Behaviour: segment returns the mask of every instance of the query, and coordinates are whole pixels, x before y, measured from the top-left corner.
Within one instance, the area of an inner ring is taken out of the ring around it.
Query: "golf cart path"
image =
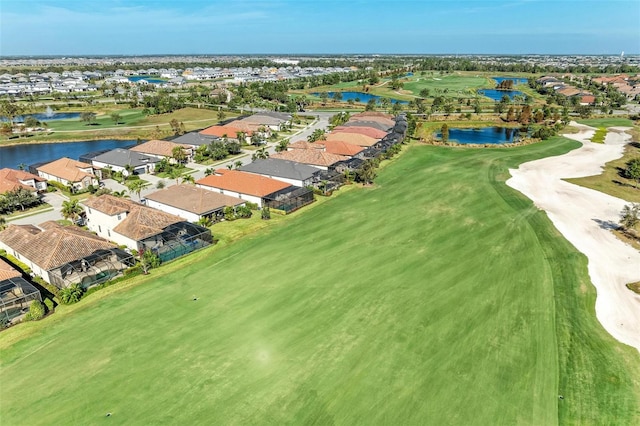
[[[640,252],[618,239],[610,230],[617,226],[622,208],[629,202],[603,193],[566,182],[563,178],[576,178],[601,174],[605,163],[622,157],[625,145],[632,139],[622,127],[610,127],[603,144],[589,142],[596,129],[572,122],[572,126],[579,128],[579,133],[563,135],[582,143],[582,147],[563,155],[541,159],[522,164],[518,168],[509,170],[512,176],[506,183],[532,200],[537,207],[545,211],[553,223],[566,239],[588,258],[588,270],[591,280],[597,291],[596,316],[605,329],[617,340],[640,350],[640,296],[626,288],[627,283],[640,281]]]

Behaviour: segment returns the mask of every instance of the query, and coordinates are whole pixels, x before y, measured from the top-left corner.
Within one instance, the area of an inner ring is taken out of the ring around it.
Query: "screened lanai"
[[[13,277],[0,281],[0,322],[8,324],[19,322],[22,318],[29,310],[30,305],[33,300],[37,300],[42,301],[40,291],[22,277]]]
[[[162,262],[169,261],[201,248],[208,246],[214,242],[210,229],[185,221],[172,224],[163,229],[161,233],[152,236],[138,242],[139,251],[150,250],[157,254]]]
[[[52,284],[59,288],[66,288],[73,284],[79,284],[85,288],[108,281],[120,275],[122,271],[134,265],[136,261],[131,254],[117,248],[97,250],[89,255],[65,264],[49,271],[48,272]]]

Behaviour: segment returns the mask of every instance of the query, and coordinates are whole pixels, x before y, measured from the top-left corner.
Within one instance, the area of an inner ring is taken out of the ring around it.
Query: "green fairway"
[[[615,342],[596,321],[594,310],[595,292],[588,278],[586,258],[577,252],[530,201],[504,184],[509,168],[536,158],[561,154],[580,145],[567,139],[555,138],[541,143],[509,149],[459,149],[415,145],[381,171],[374,187],[352,189],[225,247],[205,250],[157,270],[141,285],[103,297],[97,292],[67,315],[57,314],[39,323],[26,325],[30,335],[20,341],[20,326],[0,333],[0,404],[2,424],[91,424],[107,421],[114,424],[306,424],[472,425],[637,424],[640,420],[640,359],[638,351]]]
[[[629,119],[625,118],[615,118],[599,118],[591,119],[577,120],[578,123],[594,127],[609,127],[616,126],[629,127],[633,126],[633,122]]]

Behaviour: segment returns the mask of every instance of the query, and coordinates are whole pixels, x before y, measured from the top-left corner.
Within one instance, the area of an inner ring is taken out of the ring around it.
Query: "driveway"
[[[12,224],[21,225],[37,225],[47,221],[54,221],[64,219],[60,213],[63,202],[68,200],[65,196],[57,193],[46,193],[43,197],[44,201],[52,206],[54,210],[44,211],[39,213],[13,219],[7,221]]]

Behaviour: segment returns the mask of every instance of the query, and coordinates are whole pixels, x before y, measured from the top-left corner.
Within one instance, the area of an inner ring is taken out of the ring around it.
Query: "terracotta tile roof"
[[[89,198],[81,202],[81,204],[111,216],[121,213],[128,212],[139,204],[127,199],[115,197],[107,194],[101,196]]]
[[[301,140],[295,142],[288,145],[288,148],[293,149],[319,149],[323,151],[324,147],[318,143],[314,143],[306,141]]]
[[[222,189],[258,197],[263,197],[291,186],[290,184],[275,179],[236,170],[218,169],[215,175],[211,175],[197,181],[197,184],[208,187]]]
[[[261,124],[245,122],[241,120],[236,120],[228,124],[221,126],[225,128],[230,128],[234,129],[234,136],[236,131],[241,131],[247,133],[248,136],[250,136],[262,126]]]
[[[380,140],[362,134],[350,133],[338,132],[340,133],[331,133],[327,136],[327,140],[334,141],[341,141],[343,142],[361,146],[366,147],[372,146]]]
[[[361,134],[378,139],[382,139],[383,137],[387,135],[387,132],[371,127],[357,126],[347,127],[339,126],[333,129],[333,133],[352,133]]]
[[[175,143],[170,141],[160,140],[149,140],[149,141],[133,147],[129,149],[131,151],[167,157],[173,157],[173,149],[176,147],[181,147],[186,150],[190,150],[192,148],[188,145]]]
[[[7,279],[20,277],[23,275],[15,269],[8,263],[4,260],[5,259],[0,258],[0,281],[7,280]]]
[[[330,141],[318,141],[318,143],[325,148],[325,152],[333,154],[346,156],[351,157],[363,151],[364,149],[363,147],[341,141]]]
[[[215,211],[228,206],[236,206],[245,203],[243,200],[216,192],[208,190],[191,185],[182,184],[168,187],[153,193],[146,196],[147,200],[151,200],[186,211],[200,215]]]
[[[22,188],[35,192],[36,188],[22,183],[19,181],[34,180],[40,182],[47,180],[43,178],[24,171],[7,168],[4,168],[0,170],[0,194]]]
[[[11,225],[0,233],[0,241],[45,270],[50,270],[87,256],[98,250],[116,248],[117,246],[89,232],[74,226],[62,226],[54,222],[46,222],[40,225],[42,229],[34,233],[34,227],[28,227],[16,225]]]
[[[127,212],[126,217],[112,230],[135,241],[138,241],[157,234],[161,232],[168,226],[175,223],[183,222],[185,220],[177,216],[163,212],[130,200],[120,198],[105,194],[85,201],[81,204],[101,212],[112,216],[117,214]]]
[[[277,153],[270,155],[270,158],[280,159],[292,161],[304,164],[310,164],[310,165],[327,167],[341,161],[347,160],[349,157],[334,154],[320,150],[314,149],[305,150],[301,149],[292,149],[294,150]]]
[[[78,161],[64,157],[62,158],[38,167],[37,170],[66,180],[70,182],[78,182],[87,177],[95,177],[93,174],[85,172],[79,169],[82,169],[92,168],[92,166],[86,163],[82,163]]]
[[[372,111],[364,111],[366,112],[359,113],[351,116],[349,121],[374,121],[382,123],[391,127],[395,124],[395,120],[393,116],[388,114]]]
[[[199,132],[200,134],[204,135],[220,137],[224,137],[226,135],[227,138],[236,139],[237,137],[237,132],[242,132],[243,130],[228,125],[222,126],[216,125],[205,129]],[[250,137],[250,134],[246,135]]]
[[[576,95],[581,93],[580,89],[579,89],[572,87],[567,87],[556,91],[559,93],[563,95],[568,97]]]

